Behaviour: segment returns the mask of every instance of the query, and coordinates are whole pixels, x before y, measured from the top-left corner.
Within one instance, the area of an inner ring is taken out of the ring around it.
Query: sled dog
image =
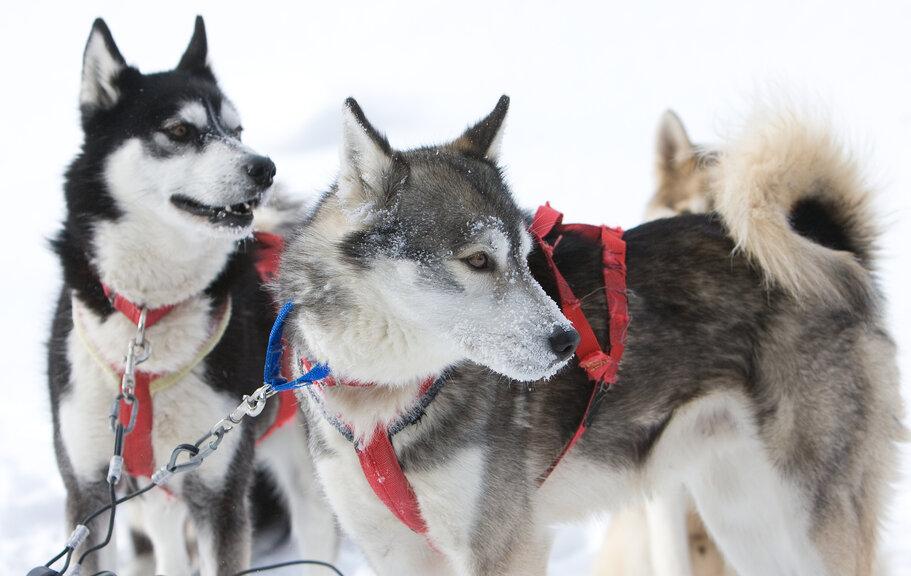
[[[106,478],[114,442],[107,418],[119,390],[126,346],[136,333],[141,309],[146,309],[147,360],[136,367],[136,427],[125,436],[126,479],[117,486],[120,494],[148,483],[152,470],[166,463],[176,444],[194,442],[261,382],[265,344],[274,309],[255,268],[258,249],[251,237],[254,211],[272,186],[275,167],[271,160],[242,143],[240,116],[220,89],[210,67],[204,23],[197,17],[193,37],[175,69],[149,75],[126,63],[103,20],[95,20],[85,50],[79,103],[85,142],[65,177],[66,218],[52,245],[62,265],[64,284],[58,301],[49,344],[49,381],[58,465],[67,491],[67,522],[70,529],[112,498]],[[254,464],[254,441],[275,412],[274,405],[253,425],[245,424],[225,437],[217,452],[195,471],[174,476],[164,490],[156,489],[123,506],[130,509],[138,549],[154,553],[154,572],[173,576],[193,572],[184,526],[190,520],[198,543],[198,568],[203,575],[231,574],[248,566],[250,551],[249,490]],[[293,424],[277,431],[261,443],[259,451],[288,501],[293,529],[300,541],[309,542],[308,555],[328,559],[334,549],[331,512],[322,503],[312,476],[305,432]],[[83,573],[116,569],[115,543],[86,558]],[[108,520],[106,513],[92,523],[89,540],[76,550],[74,564],[85,550],[103,540]],[[130,407],[120,406],[119,417],[124,419]]]
[[[624,233],[629,325],[618,375],[588,422],[587,431],[541,484],[542,474],[554,463],[586,412],[592,385],[573,352],[580,338],[557,304],[562,298],[547,252],[529,232],[530,215],[516,204],[497,161],[508,100],[504,97],[490,114],[450,143],[402,151],[393,148],[352,99],[345,106],[340,176],[305,220],[285,251],[275,294],[294,305],[285,334],[301,366],[327,365],[333,377],[301,394],[310,425],[315,468],[341,525],[361,546],[378,574],[544,574],[552,525],[619,509],[638,497],[683,483],[725,557],[739,574],[870,574],[876,549],[877,527],[901,429],[894,343],[884,328],[881,297],[872,276],[874,234],[866,189],[856,167],[831,133],[790,115],[760,119],[724,150],[715,207],[720,218],[697,214],[649,222]],[[568,229],[548,241],[555,266],[570,286],[602,347],[610,341],[602,243]]]

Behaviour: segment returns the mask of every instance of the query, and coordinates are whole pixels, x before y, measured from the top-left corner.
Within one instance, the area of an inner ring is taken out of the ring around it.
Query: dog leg
[[[209,489],[196,478],[187,478],[184,484],[183,496],[188,506],[198,539],[199,563],[199,575],[204,576],[229,576],[249,566],[251,553],[251,528],[246,491]]]
[[[316,462],[321,483],[328,499],[336,513],[341,528],[361,547],[371,566],[378,576],[446,576],[456,573],[442,552],[431,548],[426,537],[412,531],[399,521],[374,494],[360,470],[354,452],[350,451],[320,458]]]
[[[652,576],[651,570],[647,520],[644,502],[627,507],[611,516],[604,544],[594,565],[593,576]]]
[[[110,486],[105,480],[89,483],[80,483],[78,487],[72,486],[68,490],[66,503],[67,515],[67,529],[68,533],[88,515],[110,503]],[[93,552],[84,562],[82,568],[83,573],[93,574],[102,569],[113,571],[117,569],[116,534],[112,534],[110,543],[100,550]],[[87,525],[91,532],[85,542],[74,551],[71,564],[75,564],[83,553],[90,548],[102,542],[106,535],[109,521],[109,512],[104,512]]]
[[[230,576],[249,567],[251,555],[252,533],[248,493],[253,474],[253,427],[243,425],[238,431],[241,435],[225,439],[221,445],[222,452],[213,455],[208,467],[204,466],[186,476],[179,491],[180,497],[186,504],[197,536],[200,576]]]
[[[682,486],[678,486],[654,495],[647,502],[645,506],[649,541],[649,553],[653,576],[692,576],[689,552],[686,518],[688,503],[688,498]]]
[[[710,534],[740,576],[758,576],[770,574],[803,575],[821,575],[830,573],[825,567],[820,554],[810,537],[807,510],[810,504],[802,499],[799,488],[780,475],[769,460],[746,415],[733,416],[733,410],[723,417],[740,422],[736,426],[742,432],[725,443],[724,447],[716,446],[703,458],[699,469],[687,477],[687,485]]]
[[[130,535],[132,543],[133,556],[127,565],[121,572],[122,576],[146,576],[149,574],[156,574],[154,552],[152,543],[149,537],[137,522],[131,521]],[[135,513],[136,506],[131,512],[131,520]]]
[[[185,504],[162,490],[153,490],[143,496],[138,506],[143,527],[152,543],[152,550],[155,560],[155,573],[171,576],[189,575],[192,571],[186,541],[187,508]]]
[[[279,488],[290,515],[292,537],[296,543],[298,555],[303,558],[331,562],[336,560],[338,545],[338,530],[333,513],[324,497],[315,474],[307,442],[306,430],[296,420],[276,431],[259,445],[257,452],[259,457],[266,465]],[[314,574],[323,569],[313,568]]]

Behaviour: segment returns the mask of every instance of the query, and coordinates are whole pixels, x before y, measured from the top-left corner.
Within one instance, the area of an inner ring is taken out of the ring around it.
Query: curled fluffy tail
[[[716,211],[721,217],[736,245],[762,272],[768,282],[801,299],[817,297],[850,301],[861,295],[866,296],[872,288],[871,273],[876,230],[868,191],[855,161],[825,124],[805,120],[795,113],[761,114],[748,124],[743,134],[724,147],[714,188]]]

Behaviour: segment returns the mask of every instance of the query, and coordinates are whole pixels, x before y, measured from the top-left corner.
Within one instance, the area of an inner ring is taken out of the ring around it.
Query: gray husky
[[[286,336],[302,360],[329,364],[337,385],[311,388],[305,397],[317,473],[342,526],[362,547],[380,574],[544,574],[552,524],[615,510],[645,494],[683,483],[725,555],[740,574],[870,574],[874,562],[878,524],[901,425],[894,344],[885,331],[879,295],[871,273],[873,239],[865,190],[855,168],[829,134],[789,115],[760,120],[727,150],[715,217],[691,215],[653,221],[625,232],[630,323],[618,381],[610,388],[581,439],[540,487],[538,480],[574,433],[592,387],[571,353],[577,338],[556,303],[557,287],[545,259],[527,231],[529,216],[514,203],[496,159],[508,102],[505,96],[492,113],[451,143],[405,151],[395,151],[350,99],[346,106],[340,177],[300,228],[284,255],[276,294],[295,305]],[[567,231],[556,245],[554,257],[602,343],[608,340],[600,244]],[[412,530],[377,497],[385,477],[367,478],[361,456],[385,427],[426,529]],[[430,380],[436,396],[420,394]]]

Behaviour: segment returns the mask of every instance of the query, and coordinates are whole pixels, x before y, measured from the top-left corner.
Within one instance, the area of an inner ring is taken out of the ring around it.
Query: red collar
[[[106,297],[107,297],[114,308],[128,318],[133,324],[138,325],[140,319],[142,308],[115,291],[107,285],[102,283],[102,288]],[[172,304],[156,308],[147,309],[146,322],[146,329],[152,326],[173,310],[176,304]]]

